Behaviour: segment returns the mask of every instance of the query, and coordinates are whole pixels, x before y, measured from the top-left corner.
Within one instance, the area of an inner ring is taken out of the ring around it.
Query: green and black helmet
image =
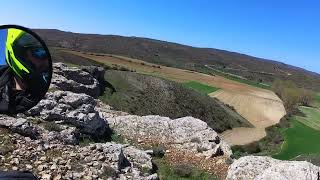
[[[8,65],[13,71],[16,75],[22,79],[27,81],[36,74],[39,75],[36,71],[35,65],[31,63],[30,60],[26,59],[28,50],[32,56],[40,60],[48,58],[45,50],[39,41],[31,35],[27,33],[22,30],[13,28],[9,28],[7,33],[6,48],[6,61]],[[46,77],[42,78],[46,81]]]

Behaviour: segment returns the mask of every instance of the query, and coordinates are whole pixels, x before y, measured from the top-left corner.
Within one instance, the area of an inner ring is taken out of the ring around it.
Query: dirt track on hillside
[[[163,66],[158,67],[159,65],[125,57],[109,55],[100,56],[85,54],[73,51],[65,51],[67,52],[107,64],[118,64],[140,72],[167,78],[179,82],[196,81],[222,89],[209,95],[212,97],[216,97],[223,102],[232,106],[235,108],[237,112],[249,121],[256,127],[252,128],[236,128],[226,131],[221,134],[224,140],[230,144],[235,145],[241,145],[256,141],[262,138],[266,135],[265,128],[275,124],[286,114],[282,101],[271,91],[254,87],[227,79],[220,76],[214,76],[187,70]]]

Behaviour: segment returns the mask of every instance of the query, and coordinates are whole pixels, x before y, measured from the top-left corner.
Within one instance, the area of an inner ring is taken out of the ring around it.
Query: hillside
[[[145,62],[138,59],[128,58],[123,56],[108,54],[84,52],[76,50],[73,51],[59,48],[51,48],[54,60],[81,65],[83,62],[97,64],[108,69],[127,70],[135,71],[141,74],[150,75],[167,79],[183,84],[184,86],[190,83],[194,83],[201,88],[207,89],[210,86],[209,96],[215,97],[220,101],[233,107],[240,115],[248,120],[255,128],[247,128],[241,127],[226,131],[221,134],[226,141],[230,144],[241,145],[253,142],[263,138],[266,134],[265,128],[278,123],[282,116],[286,113],[281,100],[270,90],[258,88],[222,77],[218,75],[209,75],[188,70],[170,67],[162,66],[152,63]],[[148,103],[158,100],[160,98],[151,93],[151,98],[146,98]],[[132,94],[131,88],[122,88],[122,94]],[[148,109],[155,109],[151,106],[145,106],[145,112],[149,112]],[[127,81],[123,79],[123,80],[113,84],[117,85]],[[120,96],[120,100],[124,100],[126,96]],[[211,91],[214,86],[215,92]],[[132,102],[131,98],[128,102]],[[278,112],[276,113],[268,113],[270,112]],[[124,107],[128,110],[130,108]],[[140,93],[136,93],[135,96]],[[197,90],[201,92],[198,88]]]
[[[207,73],[215,73],[220,71],[236,75],[242,78],[262,83],[270,84],[276,78],[293,80],[298,86],[316,90],[320,90],[320,75],[303,69],[278,62],[254,57],[233,52],[209,48],[197,48],[174,43],[144,38],[107,35],[81,34],[48,29],[37,29],[36,32],[47,42],[49,46],[56,47],[61,47],[90,52],[114,54],[130,57],[153,63],[185,69],[194,70]]]
[[[166,116],[174,119],[187,116],[191,116],[202,120],[217,132],[222,132],[228,129],[239,127],[252,127],[250,123],[230,108],[216,99],[213,99],[206,95],[199,93],[180,84],[175,82],[151,76],[138,74],[133,72],[129,72],[109,70],[105,72],[105,79],[110,83],[111,83],[116,91],[107,90],[103,97],[101,99],[115,108],[119,110],[138,115],[155,115]]]

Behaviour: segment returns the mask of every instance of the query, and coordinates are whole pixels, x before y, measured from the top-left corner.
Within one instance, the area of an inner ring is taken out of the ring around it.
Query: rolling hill
[[[100,53],[115,54],[137,59],[152,63],[185,69],[193,70],[206,73],[223,72],[236,75],[241,78],[261,83],[270,84],[277,78],[294,81],[298,86],[315,90],[320,90],[320,75],[303,69],[275,61],[258,58],[234,52],[210,48],[198,48],[174,43],[151,39],[135,37],[127,37],[111,35],[83,34],[62,31],[51,29],[36,29],[35,31],[39,34],[50,47],[59,47],[89,52]]]

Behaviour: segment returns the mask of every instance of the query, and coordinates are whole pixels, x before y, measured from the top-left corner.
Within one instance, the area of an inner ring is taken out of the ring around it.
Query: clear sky
[[[75,32],[107,34],[146,37],[180,43],[198,47],[209,47],[233,51],[284,62],[311,70],[320,73],[320,0],[267,0],[263,1],[259,0],[164,0],[160,1],[146,0],[98,0],[94,1],[76,0],[68,0],[42,1],[38,0],[28,1],[9,0],[1,1],[2,9],[0,20],[0,24],[17,24],[33,28],[52,28]]]
[[[3,29],[1,30],[0,31],[0,65],[4,65],[6,64],[5,57],[5,43],[7,36],[7,29]]]

